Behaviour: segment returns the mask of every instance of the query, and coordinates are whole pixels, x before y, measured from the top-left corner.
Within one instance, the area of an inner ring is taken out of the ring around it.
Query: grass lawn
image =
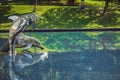
[[[86,0],[85,2],[90,4],[100,6],[104,6],[105,2],[106,1],[102,1],[92,0]]]
[[[109,11],[106,16],[101,17],[100,14],[102,12],[102,8],[97,7],[99,6],[91,5],[94,7],[90,8],[85,8],[84,10],[80,10],[80,6],[37,6],[37,12],[36,12],[42,19],[42,21],[37,21],[37,29],[46,29],[51,28],[49,29],[62,28],[118,28],[120,24],[120,10],[115,8],[109,10]],[[12,5],[12,8],[9,14],[3,19],[2,20],[1,24],[0,25],[1,26],[0,29],[3,30],[8,30],[10,27],[12,23],[11,21],[7,19],[8,16],[13,15],[23,15],[21,14],[32,12],[33,8],[33,6],[31,5]]]

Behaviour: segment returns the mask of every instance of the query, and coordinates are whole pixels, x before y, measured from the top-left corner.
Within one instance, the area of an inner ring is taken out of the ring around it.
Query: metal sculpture
[[[21,33],[26,29],[27,25],[34,23],[36,20],[40,20],[39,16],[35,14],[31,13],[30,14],[26,14],[19,17],[14,18],[12,16],[11,19],[13,18],[13,24],[12,25],[9,31],[9,38],[10,52],[9,50],[10,54],[10,61],[9,65],[10,75],[10,79],[12,80],[16,80],[17,78],[17,77],[14,71],[14,65],[16,52],[14,51],[16,51],[15,48],[15,44],[17,36]]]
[[[15,44],[15,48],[23,48],[23,49],[24,51],[28,51],[28,49],[32,47],[37,48],[35,47],[42,49],[43,51],[44,48],[41,44],[39,40],[36,38],[29,36],[26,35],[22,33],[18,34],[18,36],[16,38]],[[6,42],[3,46],[1,50],[3,52],[9,52],[10,48],[11,47],[7,45],[9,45],[9,41],[6,41]],[[36,52],[36,49],[34,49],[34,52]],[[24,48],[22,47],[26,47]]]

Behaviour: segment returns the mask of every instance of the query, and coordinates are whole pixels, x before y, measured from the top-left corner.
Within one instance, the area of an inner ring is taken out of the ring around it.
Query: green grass
[[[95,4],[103,6],[105,3],[105,1],[93,0],[86,0],[85,2],[92,4]]]
[[[37,6],[37,12],[36,12],[42,19],[42,21],[37,21],[37,29],[46,29],[51,28],[49,29],[62,28],[119,28],[120,22],[120,10],[115,8],[111,8],[107,14],[108,15],[106,15],[102,17],[100,15],[101,11],[102,13],[103,8],[99,8],[99,7],[95,5],[91,5],[93,7],[91,8],[87,8],[83,10],[80,10],[79,6]],[[10,26],[11,28],[12,21],[8,20],[7,19],[8,16],[13,15],[21,15],[23,14],[32,12],[33,8],[33,6],[31,5],[12,5],[12,11],[11,9],[10,14],[6,15],[5,19],[3,19],[1,24],[0,25],[1,26],[0,29],[3,30],[9,30]],[[88,6],[89,6],[89,5],[85,5]]]

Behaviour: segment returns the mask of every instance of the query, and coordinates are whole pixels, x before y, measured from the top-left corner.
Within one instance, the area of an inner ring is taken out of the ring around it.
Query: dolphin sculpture
[[[38,15],[31,13],[27,14],[25,14],[21,16],[13,15],[8,17],[8,19],[12,20],[13,21],[12,28],[14,29],[18,27],[18,26],[21,27],[19,26],[25,27],[25,28],[22,28],[25,29],[26,28],[27,25],[31,24],[32,26],[33,31],[36,27],[36,25],[35,21],[37,20],[41,20],[41,19]],[[23,31],[24,31],[24,30],[23,30]]]
[[[15,48],[23,48],[24,52],[25,51],[26,51],[32,47],[36,47],[42,49],[43,51],[44,48],[41,44],[39,40],[33,37],[28,36],[23,34],[24,33],[22,33],[18,34],[18,36],[16,38],[15,44]],[[7,41],[3,46],[1,50],[3,52],[8,52],[10,48],[11,47],[7,45],[9,45],[9,41]],[[36,48],[34,51],[36,52]],[[22,47],[26,47],[24,48]]]
[[[16,15],[12,15],[14,16],[9,16],[8,19],[12,20],[14,22],[20,17]]]
[[[15,51],[15,46],[14,46],[16,42],[16,37],[22,32],[26,29],[27,25],[34,23],[35,24],[34,22],[37,20],[40,20],[40,17],[38,15],[31,13],[27,14],[26,14],[19,17],[20,16],[12,16],[7,18],[14,20],[13,21],[13,23],[9,31],[9,40],[10,50],[10,54],[12,57],[11,58],[11,62],[14,63],[15,59],[16,52]]]
[[[40,17],[38,15],[31,13],[30,14],[26,14],[19,17],[17,17],[17,16],[13,18],[12,16],[11,19],[13,19],[13,23],[9,31],[9,43],[10,51],[9,49],[10,57],[10,61],[9,66],[10,74],[9,72],[10,76],[10,79],[13,80],[14,77],[15,79],[15,72],[14,74],[15,69],[14,71],[15,57],[16,53],[15,50],[16,52],[15,47],[16,47],[15,44],[17,42],[16,39],[17,41],[17,36],[25,30],[28,25],[34,23],[34,25],[36,20],[40,20]],[[31,44],[29,46],[33,44],[31,42]],[[30,47],[25,48],[27,49]]]

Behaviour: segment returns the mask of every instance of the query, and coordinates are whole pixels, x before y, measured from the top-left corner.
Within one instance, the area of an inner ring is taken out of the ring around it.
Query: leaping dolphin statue
[[[44,48],[41,44],[39,40],[36,38],[29,36],[23,34],[23,33],[19,33],[21,34],[18,34],[17,38],[16,36],[15,48],[23,48],[24,51],[25,50],[26,51],[32,47],[36,47],[39,48],[43,50]],[[8,45],[9,45],[9,41],[7,41],[3,46],[1,50],[3,52],[8,52],[10,48]],[[36,48],[34,51],[36,52]],[[24,48],[22,47],[26,47]]]
[[[15,55],[16,55],[15,51],[15,47],[14,44],[15,46],[16,37],[26,29],[27,25],[34,23],[36,20],[41,20],[39,16],[35,14],[31,13],[27,14],[25,14],[19,17],[20,16],[13,16],[8,18],[13,20],[13,23],[9,31],[9,38],[10,52],[10,56],[12,56],[11,59],[11,63],[14,63],[15,59]]]

